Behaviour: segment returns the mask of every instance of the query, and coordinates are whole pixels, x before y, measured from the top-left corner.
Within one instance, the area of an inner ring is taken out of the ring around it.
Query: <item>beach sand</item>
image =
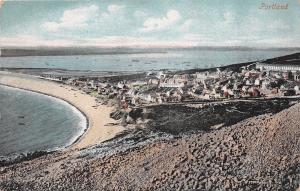
[[[115,123],[116,121],[110,118],[109,115],[113,108],[111,107],[100,105],[97,107],[92,107],[96,105],[95,98],[82,92],[78,90],[72,90],[70,86],[60,84],[46,80],[40,79],[36,77],[23,74],[19,74],[0,71],[0,84],[11,86],[24,89],[33,91],[38,92],[52,96],[63,99],[76,107],[82,111],[86,116],[88,118],[89,126],[85,133],[76,143],[69,147],[71,149],[79,149],[99,143],[112,138],[119,133],[125,129],[121,126],[107,126],[108,123]]]

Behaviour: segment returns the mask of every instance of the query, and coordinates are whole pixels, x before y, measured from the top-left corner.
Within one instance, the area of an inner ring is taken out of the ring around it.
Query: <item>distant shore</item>
[[[281,50],[295,51],[299,51],[300,47],[276,47],[270,48],[272,47],[266,48],[253,47],[241,46],[201,46],[179,47],[119,47],[101,47],[85,46],[79,47],[81,46],[75,47],[54,47],[40,46],[38,47],[0,47],[0,57],[12,57],[35,56],[66,56],[75,55],[79,56],[86,55],[109,55],[132,54],[145,54],[166,53],[169,51],[187,51],[194,50],[217,51],[231,51],[240,50],[245,51],[262,50],[283,51]]]
[[[112,138],[119,133],[125,129],[120,126],[106,126],[106,124],[116,122],[108,116],[113,108],[106,106],[100,105],[95,107],[96,103],[94,98],[77,90],[73,90],[68,86],[45,80],[40,79],[32,76],[7,72],[0,72],[0,84],[44,94],[58,98],[63,100],[73,105],[85,115],[87,119],[88,123],[88,127],[84,134],[77,139],[75,143],[68,147],[71,149],[79,149],[84,148],[88,146],[94,145],[104,141]]]

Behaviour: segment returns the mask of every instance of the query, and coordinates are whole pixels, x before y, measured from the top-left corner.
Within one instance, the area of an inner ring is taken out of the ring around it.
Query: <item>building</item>
[[[294,80],[296,81],[300,81],[300,72],[296,72],[295,74],[294,72]]]
[[[167,88],[181,88],[185,86],[185,84],[183,83],[162,83],[158,86],[160,87]]]
[[[257,63],[256,66],[257,69],[260,69],[260,71],[290,71],[294,73],[295,72],[300,71],[300,63],[298,64],[269,64],[261,63]]]

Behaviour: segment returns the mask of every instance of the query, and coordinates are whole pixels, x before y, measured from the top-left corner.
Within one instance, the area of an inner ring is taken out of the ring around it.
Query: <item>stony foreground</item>
[[[105,156],[95,147],[84,150],[50,154],[30,161],[0,168],[0,190],[191,190],[195,189],[206,190],[296,190],[300,184],[300,103],[275,115],[269,114],[251,118],[231,126],[208,132],[178,137],[171,137],[164,139],[155,139],[127,149],[118,143],[122,149]],[[124,144],[131,144],[135,141],[144,142],[140,140],[124,140]]]

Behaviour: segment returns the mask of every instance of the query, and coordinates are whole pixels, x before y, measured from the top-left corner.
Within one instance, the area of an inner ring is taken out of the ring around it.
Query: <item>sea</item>
[[[0,85],[0,156],[5,156],[20,153],[24,153],[45,150],[56,150],[70,145],[83,133],[87,126],[87,122],[85,116],[73,106],[64,101],[56,98],[41,94],[19,89],[3,86]]]
[[[86,127],[86,118],[76,108],[65,102],[55,98],[40,94],[18,89],[0,86],[0,155],[5,155],[43,150],[53,150],[66,147],[76,140],[84,131]],[[0,57],[0,67],[19,68],[55,68],[71,70],[100,71],[125,71],[134,72],[167,69],[170,70],[182,70],[198,68],[205,68],[222,66],[239,63],[266,59],[294,53],[293,51],[283,50],[222,50],[218,51],[214,50],[189,50],[183,51],[176,50],[163,53],[125,54],[103,55],[65,56],[43,56],[13,57]]]
[[[205,68],[216,67],[239,63],[266,59],[289,54],[294,53],[293,51],[283,50],[204,50],[175,50],[171,51],[168,51],[164,53],[152,53],[130,54],[95,55],[67,56],[39,56],[17,57],[0,57],[0,67],[25,68],[55,68],[71,70],[109,71],[119,72],[121,71],[130,72],[134,72],[165,69],[172,70],[182,70],[198,68]]]

